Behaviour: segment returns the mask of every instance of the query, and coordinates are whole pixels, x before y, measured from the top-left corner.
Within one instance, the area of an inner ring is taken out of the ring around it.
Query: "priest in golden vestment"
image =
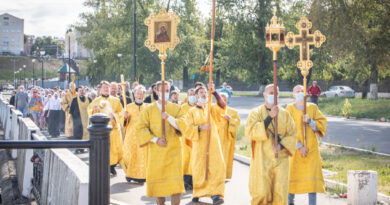
[[[223,197],[224,197],[226,173],[226,167],[222,151],[221,142],[219,137],[217,123],[224,117],[222,117],[225,112],[224,108],[226,105],[217,92],[215,92],[214,85],[210,82],[209,87],[213,95],[217,101],[217,105],[208,106],[208,96],[206,88],[200,85],[195,91],[195,95],[197,96],[197,105],[189,110],[186,119],[187,128],[184,135],[192,142],[191,162],[193,181],[193,202],[199,202],[199,197],[211,197],[213,201],[213,204],[220,204],[224,203]],[[208,154],[209,160],[208,167],[206,167],[206,153],[208,137],[208,131],[210,131],[209,156]],[[210,123],[208,123],[208,109],[211,109]],[[207,172],[207,180],[206,177],[206,170]]]
[[[286,109],[291,115],[294,120],[298,133],[298,137],[295,154],[290,159],[290,170],[289,187],[288,204],[294,204],[294,198],[295,194],[300,194],[309,193],[309,205],[316,205],[316,193],[321,193],[325,192],[325,185],[322,170],[322,161],[319,150],[319,146],[317,136],[322,137],[325,135],[327,120],[318,108],[316,104],[311,103],[307,103],[306,115],[303,115],[304,103],[303,85],[296,85],[293,90],[293,94],[295,99],[295,103],[289,104]],[[306,122],[306,146],[304,146],[303,133],[303,123]]]
[[[181,118],[180,105],[168,102],[170,84],[165,81],[164,90],[163,91],[161,82],[157,82],[157,89],[159,93],[159,100],[146,106],[144,110],[141,113],[136,123],[136,136],[139,146],[147,148],[146,189],[146,197],[156,197],[156,201],[158,205],[164,205],[167,196],[171,196],[171,203],[174,205],[180,204],[180,197],[181,193],[185,193],[183,178],[181,151],[181,128],[178,121]],[[162,118],[165,119],[165,138],[162,137]],[[165,105],[162,105],[162,92],[165,92]],[[165,112],[162,112],[162,106],[165,106]]]
[[[182,145],[182,157],[183,175],[184,185],[186,190],[192,190],[193,183],[192,180],[192,171],[190,162],[191,158],[191,141],[185,138],[187,137],[183,136],[181,139]],[[186,98],[187,102],[183,103],[181,106],[181,112],[185,115],[186,115],[191,108],[194,107],[197,101],[195,94],[195,90],[192,88],[188,90]],[[182,116],[184,120],[186,116]]]
[[[89,124],[88,111],[87,113],[88,106],[91,101],[91,99],[86,96],[85,95],[85,88],[83,87],[79,87],[78,90],[78,95],[72,100],[70,108],[70,113],[72,117],[74,131],[73,129],[73,139],[80,140],[87,140],[89,137],[89,133],[87,129],[87,128]],[[80,152],[84,153],[84,149],[76,149],[76,153]]]
[[[235,110],[228,106],[226,106],[225,111],[226,112],[222,115],[223,119],[222,119],[217,123],[219,135],[222,147],[223,154],[226,165],[226,177],[227,179],[231,179],[232,175],[233,161],[234,157],[234,148],[237,131],[240,125],[240,118],[236,110]],[[221,98],[225,101],[226,105],[227,103],[229,98],[227,93],[220,93]]]
[[[146,90],[144,86],[138,85],[133,91],[135,100],[132,104],[127,104],[127,108],[124,114],[124,120],[127,122],[125,128],[125,136],[123,148],[123,160],[125,167],[123,167],[126,175],[126,180],[129,182],[134,181],[142,185],[146,180],[146,161],[147,147],[141,147],[138,145],[135,133],[135,125],[141,113],[144,109],[146,105],[143,102]]]
[[[74,136],[73,129],[73,122],[72,117],[70,113],[70,108],[73,98],[77,96],[77,93],[72,93],[73,87],[74,89],[74,85],[73,83],[69,83],[69,90],[62,98],[60,103],[61,105],[62,110],[65,112],[65,137],[72,137]]]
[[[101,96],[98,97],[88,105],[88,112],[89,118],[92,114],[99,113],[103,113],[108,115],[111,119],[109,125],[113,126],[112,127],[112,131],[110,133],[110,168],[111,174],[116,175],[115,166],[121,162],[122,158],[123,150],[123,145],[121,133],[120,126],[123,122],[123,109],[121,104],[119,98],[110,96],[110,84],[106,81],[101,81]]]
[[[297,133],[294,122],[290,114],[283,108],[274,105],[274,94],[278,95],[278,93],[274,93],[274,86],[271,84],[266,86],[265,90],[263,94],[265,99],[265,104],[258,107],[252,110],[248,117],[245,128],[245,136],[249,137],[252,143],[252,154],[250,166],[249,187],[250,194],[252,198],[251,205],[286,205],[288,200],[289,156],[292,156],[295,152]],[[278,115],[278,144],[274,145],[274,119]],[[278,158],[275,157],[275,152],[278,152]]]

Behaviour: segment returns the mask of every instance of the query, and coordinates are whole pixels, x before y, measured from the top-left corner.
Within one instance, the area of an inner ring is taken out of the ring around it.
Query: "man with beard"
[[[110,118],[110,123],[109,123],[112,127],[110,134],[110,168],[111,174],[116,175],[115,167],[122,159],[123,147],[121,131],[121,125],[123,122],[123,109],[120,103],[120,100],[116,97],[110,96],[110,84],[106,81],[102,81],[101,84],[101,90],[100,88],[101,95],[89,104],[88,109],[88,114],[89,118],[92,114],[98,113],[102,113],[107,114]]]
[[[147,103],[152,103],[158,100],[158,96],[155,82],[154,84],[152,84],[151,88],[151,92],[149,96],[145,98],[144,102]]]

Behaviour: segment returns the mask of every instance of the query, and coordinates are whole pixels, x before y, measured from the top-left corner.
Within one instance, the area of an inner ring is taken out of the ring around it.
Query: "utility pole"
[[[136,81],[136,74],[137,70],[136,65],[136,0],[133,0],[133,81]]]
[[[70,85],[71,79],[71,61],[70,57],[71,59],[70,54],[71,54],[70,49],[70,34],[72,31],[71,27],[70,29],[67,30],[68,36],[68,81]]]

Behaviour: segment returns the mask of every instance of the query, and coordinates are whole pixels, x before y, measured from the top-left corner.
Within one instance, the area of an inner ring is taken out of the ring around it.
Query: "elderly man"
[[[296,150],[294,154],[290,159],[290,167],[289,190],[288,201],[289,205],[294,205],[294,198],[295,194],[300,194],[309,193],[309,205],[316,205],[316,193],[321,193],[325,192],[325,188],[324,179],[322,173],[322,161],[320,156],[319,147],[317,136],[323,137],[325,133],[327,121],[326,117],[321,113],[316,104],[311,103],[307,103],[306,114],[303,116],[304,102],[304,95],[303,93],[304,89],[302,85],[296,85],[293,90],[293,95],[295,99],[295,102],[288,105],[286,109],[291,115],[296,125],[298,136],[298,140],[296,146]],[[306,132],[306,145],[304,144],[303,133],[304,133],[303,128]],[[302,125],[306,122],[306,126]]]
[[[250,166],[249,187],[250,194],[252,198],[251,205],[287,204],[289,167],[289,156],[292,156],[295,152],[296,141],[297,133],[294,122],[290,114],[282,108],[274,105],[274,96],[279,94],[274,92],[274,86],[271,84],[266,86],[265,90],[263,94],[265,99],[265,104],[253,109],[250,113],[247,120],[245,128],[245,136],[250,138],[252,146],[252,154]],[[278,133],[274,135],[274,119],[277,115],[278,122]],[[279,143],[273,144],[276,136]],[[276,159],[276,153],[279,153]]]
[[[146,181],[146,161],[147,151],[146,147],[140,147],[137,142],[135,132],[135,125],[139,117],[141,112],[144,110],[146,105],[143,102],[146,90],[144,86],[140,85],[134,89],[134,93],[135,99],[134,103],[128,104],[125,112],[124,113],[124,120],[127,122],[125,128],[125,136],[123,150],[123,159],[125,167],[123,167],[126,175],[126,180],[129,182],[133,181],[142,184]]]

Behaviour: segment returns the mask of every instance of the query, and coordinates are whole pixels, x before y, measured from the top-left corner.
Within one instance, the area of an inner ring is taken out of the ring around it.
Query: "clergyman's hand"
[[[306,147],[302,146],[299,150],[302,157],[306,157],[308,153],[308,151]]]
[[[201,126],[201,130],[210,130],[210,125],[211,124],[207,123]]]
[[[161,115],[162,119],[167,120],[169,116],[166,112],[161,112]]]
[[[126,110],[124,113],[124,118],[127,118],[128,116],[128,112]]]
[[[168,146],[167,145],[167,141],[163,138],[158,138],[157,142],[156,142],[159,146],[164,147]]]
[[[307,114],[303,115],[303,122],[306,122],[304,123],[309,124],[311,120]]]
[[[271,109],[270,114],[269,114],[271,118],[275,118],[278,114],[279,110],[278,106],[274,105]]]

